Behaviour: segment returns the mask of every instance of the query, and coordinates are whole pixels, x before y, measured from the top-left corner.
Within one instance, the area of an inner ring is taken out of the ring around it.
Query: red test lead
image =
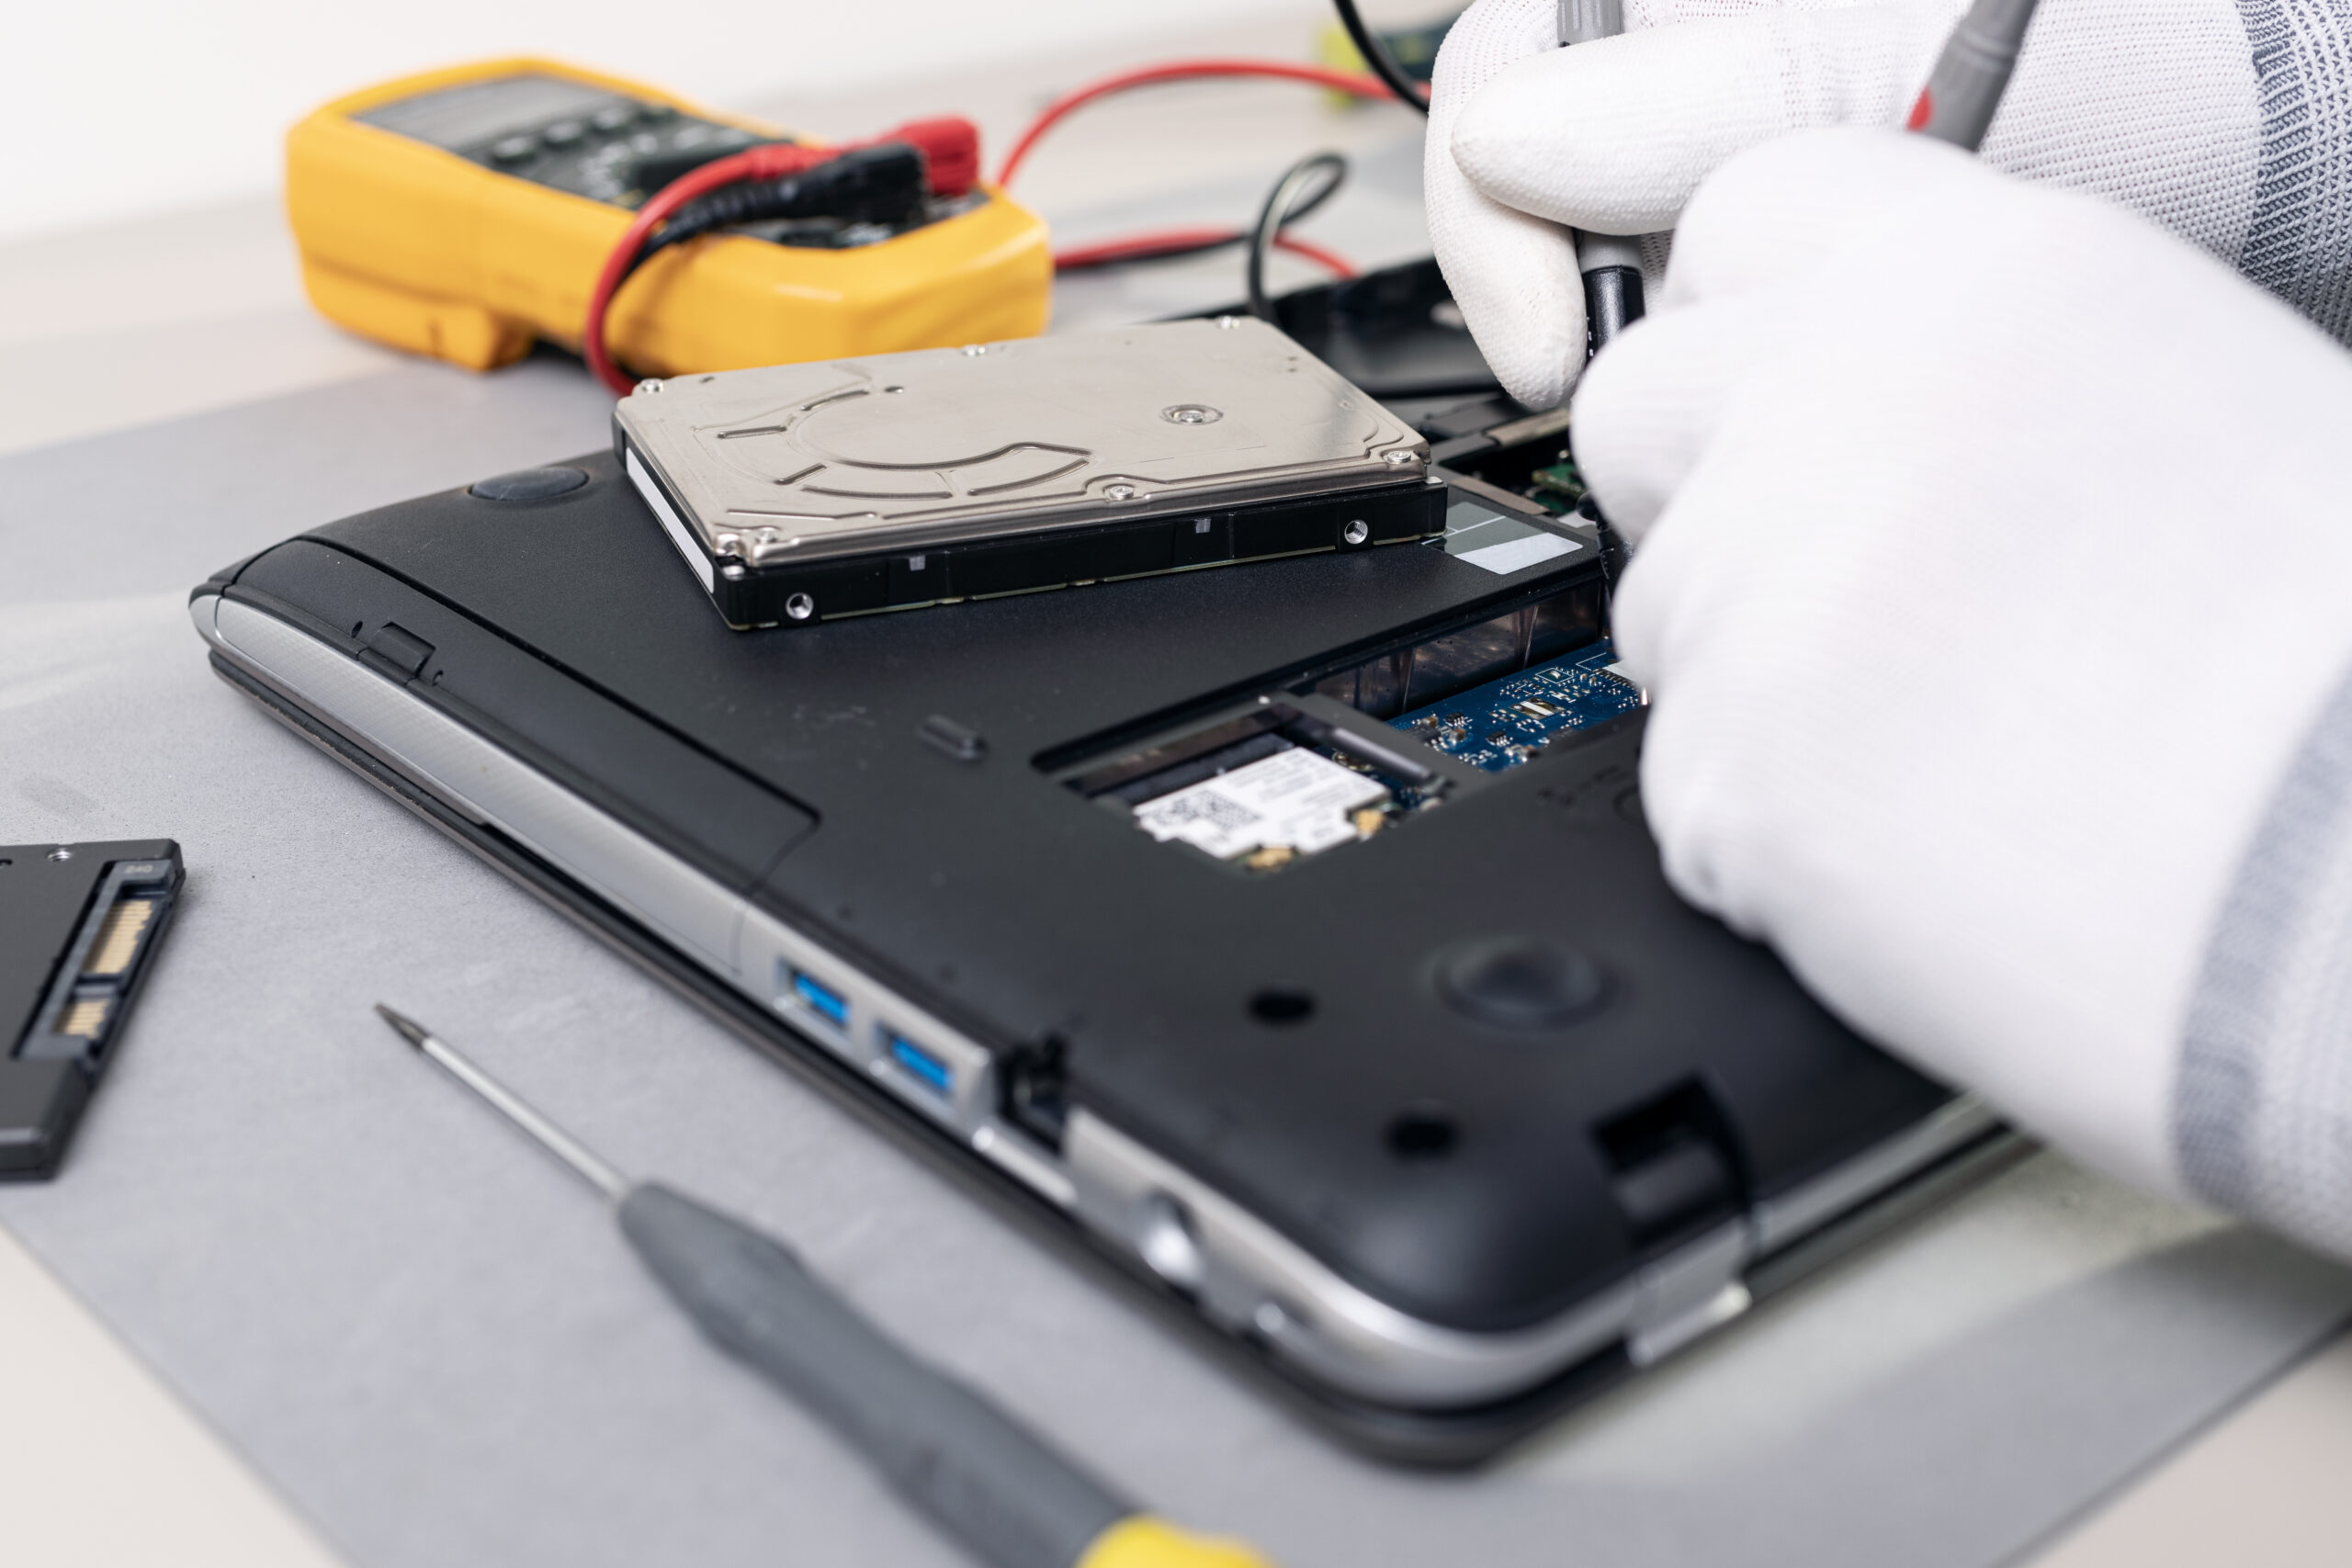
[[[1905,129],[1945,141],[1973,152],[1979,149],[2013,73],[2038,0],[1976,0],[1954,29],[1906,118]]]
[[[870,156],[896,147],[915,165],[899,171],[900,200],[920,200],[922,192],[946,199],[964,196],[978,182],[978,131],[971,122],[958,117],[940,117],[910,122],[870,141],[841,147],[768,142],[704,164],[671,182],[647,200],[605,262],[591,295],[582,331],[582,352],[594,374],[616,394],[628,394],[635,380],[613,360],[605,342],[607,316],[617,290],[651,254],[672,243],[735,222],[786,214],[802,189],[791,182],[830,172],[837,176],[886,175],[888,160]],[[699,200],[742,189],[746,197],[695,221],[684,210]],[[838,177],[831,183],[847,200],[874,197],[876,180]],[[758,210],[763,195],[774,214]],[[768,193],[749,189],[769,181]]]

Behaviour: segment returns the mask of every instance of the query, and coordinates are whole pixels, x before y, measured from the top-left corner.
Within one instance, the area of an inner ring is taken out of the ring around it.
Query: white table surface
[[[0,246],[0,453],[19,452],[385,372],[399,357],[338,333],[309,311],[273,201],[253,201]],[[243,1568],[320,1568],[337,1560],[289,1507],[7,1233],[0,1230],[0,1377],[12,1418],[0,1424],[0,1479],[9,1560],[47,1564],[233,1563]],[[1358,187],[1309,231],[1369,266],[1421,254],[1411,119],[1395,108],[1338,114],[1304,89],[1197,85],[1096,107],[1040,151],[1020,187],[1069,241],[1237,212],[1287,156],[1335,145],[1359,155]],[[2085,1516],[2033,1560],[2051,1568],[2156,1568],[2233,1560],[2286,1565],[2345,1562],[2352,1550],[2352,1355],[2348,1339],[2307,1360]],[[2090,1276],[2154,1234],[2190,1236],[2211,1222],[2120,1193],[2045,1158],[2020,1177],[1934,1215],[1858,1272],[1888,1271],[1892,1255],[1935,1256],[1958,1273],[2000,1269],[2008,1292],[2045,1290]],[[1641,1467],[1645,1428],[1673,1429],[1675,1411],[1727,1377],[1858,1375],[1821,1347],[1853,1342],[1858,1284],[1849,1278],[1804,1292],[1746,1333],[1782,1351],[1734,1350],[1668,1371],[1544,1440],[1600,1466]],[[1033,69],[825,102],[746,106],[814,130],[848,135],[910,114],[955,107],[981,120],[993,155],[1044,96],[1107,66],[1199,52],[1293,54],[1318,11],[1306,7],[1250,31],[1185,38],[1114,56],[1039,60]],[[1230,255],[1084,279],[1062,293],[1062,325],[1138,318],[1236,293]],[[8,761],[0,759],[0,822],[19,818]],[[1727,1430],[1726,1445],[1761,1436]]]

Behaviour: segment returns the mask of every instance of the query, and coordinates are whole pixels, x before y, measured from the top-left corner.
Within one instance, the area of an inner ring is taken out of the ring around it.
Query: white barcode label
[[[1231,859],[1266,847],[1285,846],[1308,855],[1359,836],[1348,813],[1388,797],[1386,786],[1309,750],[1294,748],[1147,802],[1136,808],[1136,821],[1159,840],[1179,840],[1219,859]]]

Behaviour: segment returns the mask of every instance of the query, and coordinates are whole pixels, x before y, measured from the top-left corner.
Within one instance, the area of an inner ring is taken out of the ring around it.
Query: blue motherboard
[[[1628,713],[1643,705],[1644,695],[1627,676],[1609,672],[1617,657],[1605,638],[1564,656],[1408,713],[1391,721],[1394,727],[1415,735],[1453,758],[1488,772],[1499,772],[1532,761],[1553,739]]]

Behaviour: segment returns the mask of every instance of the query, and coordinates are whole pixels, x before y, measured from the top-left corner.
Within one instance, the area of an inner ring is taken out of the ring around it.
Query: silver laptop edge
[[[1507,1332],[1471,1333],[1425,1322],[1386,1305],[1345,1280],[1247,1209],[1082,1108],[1073,1111],[1058,1155],[998,1119],[993,1055],[980,1044],[450,718],[383,675],[288,623],[247,604],[205,594],[190,604],[198,632],[235,669],[279,694],[453,810],[516,841],[918,1111],[1047,1201],[1193,1297],[1214,1322],[1259,1338],[1315,1382],[1378,1404],[1432,1409],[1476,1404],[1521,1393],[1621,1339],[1635,1365],[1650,1363],[1740,1314],[1750,1300],[1742,1275],[1752,1262],[1841,1217],[1998,1127],[1984,1105],[1968,1097],[1541,1324]],[[893,1058],[886,1042],[911,1036],[952,1068],[947,1094]],[[811,975],[847,1002],[842,1022],[823,1016],[795,995],[793,975]]]

